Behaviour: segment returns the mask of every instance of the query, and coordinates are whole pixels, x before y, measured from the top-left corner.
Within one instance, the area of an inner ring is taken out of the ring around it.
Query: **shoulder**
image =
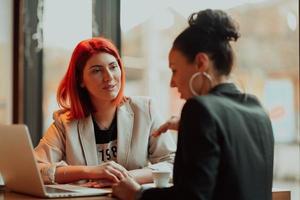
[[[189,112],[197,112],[197,113],[201,112],[201,116],[205,115],[207,117],[209,116],[220,122],[225,120],[234,119],[238,117],[242,117],[261,118],[268,118],[267,114],[265,110],[262,106],[257,98],[253,95],[244,93],[245,94],[233,94],[231,95],[227,94],[222,96],[211,94],[203,96],[194,97],[187,101],[187,110],[193,110]]]
[[[145,115],[151,118],[153,117],[156,112],[154,101],[151,97],[143,96],[130,96],[132,97],[128,97],[127,103],[124,104],[135,114],[139,114]]]
[[[219,95],[211,94],[200,96],[195,97],[191,99],[195,104],[206,107],[207,110],[214,112],[222,112],[228,110],[237,110],[251,108],[259,108],[263,109],[261,104],[255,95],[244,93],[239,93],[237,94],[227,94]]]
[[[204,114],[208,115],[210,111],[209,112],[209,108],[212,103],[210,100],[210,98],[208,98],[205,96],[200,96],[198,97],[194,97],[187,100],[183,107],[182,112],[183,113],[203,114]]]
[[[128,101],[129,105],[133,108],[131,109],[136,109],[141,110],[148,111],[153,101],[152,98],[145,96],[130,96],[132,97],[128,97]]]
[[[70,126],[71,125],[77,121],[79,120],[70,120],[69,118],[70,112],[68,110],[62,109],[60,110],[58,110],[53,113],[54,126],[55,125],[59,127],[66,126],[66,125]]]
[[[187,100],[184,106],[190,108],[190,109],[194,109],[198,108],[205,109],[205,110],[215,106],[219,104],[222,104],[221,98],[220,98],[216,96],[210,95],[207,95],[203,96],[199,96],[191,98]]]
[[[183,107],[182,112],[183,115],[192,116],[197,116],[201,117],[202,120],[210,118],[211,119],[215,118],[224,112],[227,112],[228,108],[231,107],[230,102],[228,102],[224,101],[224,97],[221,97],[213,95],[206,95],[202,96],[199,96],[191,98],[187,100]]]
[[[69,114],[69,111],[62,109],[60,110],[58,110],[53,113],[53,120],[55,121],[68,122],[70,121],[68,115],[69,117],[70,112]]]
[[[129,97],[128,98],[129,102],[132,104],[139,106],[145,106],[145,104],[150,104],[148,103],[152,101],[152,98],[147,96],[131,96]]]

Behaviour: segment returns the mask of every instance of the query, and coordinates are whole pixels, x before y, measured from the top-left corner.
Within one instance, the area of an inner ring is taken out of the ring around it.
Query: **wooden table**
[[[0,191],[0,200],[32,200],[36,199],[37,200],[49,200],[49,198],[39,198],[32,196],[22,194],[13,192],[5,191]],[[95,196],[93,197],[82,197],[64,198],[54,198],[54,200],[116,200],[116,199],[111,197],[105,196]]]
[[[283,189],[279,189],[273,188],[272,191],[272,200],[291,200],[291,191]]]
[[[50,200],[46,198],[38,198],[31,196],[21,194],[7,191],[0,191],[0,200],[30,200],[34,199],[41,200]],[[291,193],[289,190],[279,189],[273,189],[272,194],[272,200],[291,200]],[[116,199],[111,197],[105,196],[96,196],[94,197],[84,197],[66,198],[55,198],[55,200],[57,199],[57,200],[61,199],[62,200],[116,200]]]

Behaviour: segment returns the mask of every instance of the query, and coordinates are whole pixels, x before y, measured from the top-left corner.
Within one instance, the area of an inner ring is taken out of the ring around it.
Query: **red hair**
[[[102,52],[110,54],[115,57],[117,61],[121,71],[121,85],[120,90],[116,98],[112,101],[115,105],[119,105],[123,98],[124,89],[125,81],[125,74],[123,65],[119,54],[117,49],[113,43],[107,39],[100,37],[96,37],[81,41],[75,48],[72,55],[67,71],[58,88],[57,95],[57,101],[59,106],[69,111],[69,119],[80,119],[88,116],[91,112],[95,111],[94,107],[92,104],[87,91],[85,88],[80,87],[83,75],[83,69],[87,62],[90,57],[98,53]]]

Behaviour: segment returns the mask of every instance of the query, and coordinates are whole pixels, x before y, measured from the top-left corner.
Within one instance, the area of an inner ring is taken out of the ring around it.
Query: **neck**
[[[212,87],[214,87],[218,85],[223,83],[227,83],[230,82],[229,77],[224,75],[215,77],[214,78]]]
[[[93,102],[94,107],[96,111],[92,114],[97,123],[100,127],[100,128],[104,129],[108,128],[111,124],[114,118],[117,107],[116,105],[109,101],[99,101],[98,99],[97,103],[95,102]]]
[[[205,91],[204,94],[205,92],[205,94],[209,92],[209,90],[210,90],[216,86],[223,83],[227,83],[230,82],[229,76],[225,75],[220,75],[214,70],[209,70],[208,74],[210,75],[211,79],[210,87],[208,84]]]

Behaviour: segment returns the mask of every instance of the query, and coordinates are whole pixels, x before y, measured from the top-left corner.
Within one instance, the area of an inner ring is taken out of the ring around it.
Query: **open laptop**
[[[53,198],[64,197],[87,196],[91,196],[106,195],[111,193],[111,189],[102,189],[82,187],[68,184],[58,185],[44,185],[40,174],[37,165],[33,152],[33,148],[27,127],[24,125],[0,125],[0,173],[7,188],[13,191],[32,195],[42,197]]]

